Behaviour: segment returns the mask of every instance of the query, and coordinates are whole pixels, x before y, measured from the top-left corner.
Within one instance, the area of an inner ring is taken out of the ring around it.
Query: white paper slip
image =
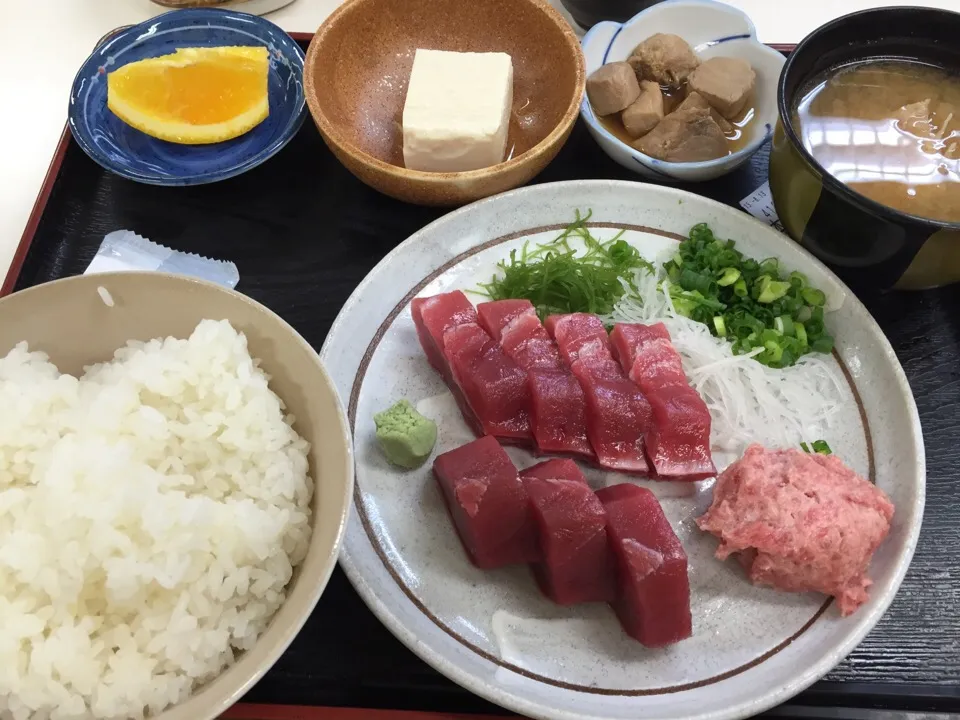
[[[240,277],[237,267],[233,262],[211,259],[194,254],[177,251],[154,242],[128,230],[119,230],[106,235],[96,255],[83,274],[91,274],[121,271],[157,271],[184,275],[216,283],[232,289],[236,287]]]
[[[740,205],[750,214],[756,218],[774,227],[780,231],[785,232],[784,227],[780,221],[774,205],[772,194],[770,189],[769,182],[764,182],[765,183],[747,197],[740,201]]]

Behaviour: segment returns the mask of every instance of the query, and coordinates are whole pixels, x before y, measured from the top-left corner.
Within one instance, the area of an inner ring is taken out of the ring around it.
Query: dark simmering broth
[[[874,60],[839,68],[817,82],[803,96],[794,113],[793,123],[807,151],[833,176],[866,197],[900,211],[941,221],[960,222],[960,77],[937,67],[906,60]]]

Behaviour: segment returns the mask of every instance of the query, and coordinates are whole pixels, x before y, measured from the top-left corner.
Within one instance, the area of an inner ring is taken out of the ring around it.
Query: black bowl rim
[[[905,13],[930,14],[932,20],[945,15],[956,16],[960,21],[960,13],[945,9],[907,6],[889,6],[867,9],[847,14],[818,27],[801,40],[790,53],[780,75],[777,92],[778,114],[785,133],[793,147],[799,152],[802,158],[820,174],[821,183],[860,209],[868,213],[896,223],[908,222],[947,230],[960,231],[960,223],[938,220],[901,211],[873,200],[857,192],[830,174],[806,149],[793,127],[790,105],[786,96],[786,80],[796,59],[801,53],[809,52],[809,46],[816,42],[822,33],[868,15],[884,15],[895,16]]]

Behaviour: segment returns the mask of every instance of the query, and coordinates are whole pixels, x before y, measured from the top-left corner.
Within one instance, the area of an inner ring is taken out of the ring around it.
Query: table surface
[[[65,122],[66,102],[73,76],[98,39],[115,27],[142,21],[165,10],[149,0],[4,0],[0,36],[0,86],[7,101],[5,112],[0,113],[0,137],[4,138],[4,162],[0,168],[0,277],[5,274],[22,233]],[[886,0],[728,0],[752,16],[761,40],[768,43],[795,43],[813,29],[836,16],[864,8],[885,5],[920,5],[960,10],[960,0]],[[313,32],[342,0],[298,0],[270,15],[270,19],[289,31]]]

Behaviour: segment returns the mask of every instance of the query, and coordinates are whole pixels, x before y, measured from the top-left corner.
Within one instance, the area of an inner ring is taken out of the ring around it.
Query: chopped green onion
[[[787,315],[782,315],[775,318],[774,322],[776,330],[784,335],[791,336],[795,336],[795,328],[793,320]]]
[[[807,453],[811,452],[810,448],[806,442],[801,442],[800,445],[803,451]]]
[[[822,440],[817,440],[812,443],[812,448],[814,452],[825,455],[831,455],[832,451],[830,447],[826,441]]]
[[[757,301],[761,303],[769,304],[784,296],[791,287],[789,282],[768,280],[762,285]]]
[[[719,337],[726,337],[726,327],[725,322],[723,316],[717,315],[713,319],[714,327],[716,331],[716,335]]]
[[[825,293],[810,285],[807,277],[798,272],[786,272],[776,258],[767,258],[760,261],[746,257],[736,249],[734,241],[717,238],[706,224],[701,223],[691,229],[688,239],[681,242],[675,256],[663,266],[670,284],[669,291],[678,312],[708,326],[711,332],[730,340],[734,354],[751,353],[758,362],[777,368],[790,366],[805,354],[812,352],[830,352],[834,339],[827,333],[824,321]]]
[[[814,351],[826,354],[832,352],[834,345],[833,338],[829,336],[821,336],[812,342],[810,346]]]
[[[706,295],[714,295],[716,283],[708,276],[686,268],[681,269],[679,284],[684,290],[691,291],[696,291]]]
[[[795,335],[801,347],[806,348],[808,345],[808,339],[806,331],[803,323],[799,322],[794,322],[794,329]]]
[[[818,289],[806,287],[801,290],[801,295],[806,303],[812,306],[823,306],[827,300],[824,292]]]
[[[723,268],[721,277],[717,280],[717,284],[722,287],[725,287],[733,284],[739,280],[741,276],[741,273],[739,269],[732,267]]]

